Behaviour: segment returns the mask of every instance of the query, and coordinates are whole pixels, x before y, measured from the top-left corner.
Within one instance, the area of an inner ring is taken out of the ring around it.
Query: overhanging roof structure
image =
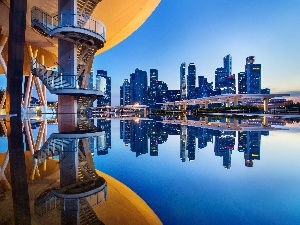
[[[141,26],[156,8],[161,0],[102,0],[96,7],[92,14],[93,17],[103,22],[106,27],[106,42],[103,49],[98,50],[96,54],[99,54],[113,47],[125,39]],[[43,36],[31,28],[31,10],[33,6],[35,6],[52,14],[57,14],[57,1],[47,0],[27,0],[27,12],[26,25],[27,23],[26,32],[26,45],[30,44],[33,50],[38,52],[37,58],[44,56],[45,64],[48,66],[54,66],[55,62],[57,62],[57,39]],[[0,35],[9,36],[9,10],[10,0],[2,0],[0,3],[0,10],[1,14],[0,19]],[[30,55],[25,45],[24,75],[30,74]],[[1,54],[7,63],[7,41]],[[0,74],[4,73],[3,69],[0,65]]]

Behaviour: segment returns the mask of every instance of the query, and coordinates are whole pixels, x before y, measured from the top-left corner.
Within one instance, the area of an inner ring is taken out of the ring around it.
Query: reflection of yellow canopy
[[[132,34],[135,30],[139,28],[151,14],[159,4],[160,0],[102,0],[97,6],[91,16],[103,22],[106,27],[106,42],[104,48],[99,50],[96,54],[103,52],[118,44]],[[28,0],[26,38],[26,43],[31,44],[34,50],[38,49],[38,57],[45,56],[45,64],[48,66],[52,66],[57,60],[57,40],[44,37],[33,30],[30,25],[31,23],[30,12],[32,7],[35,6],[51,14],[57,14],[57,1],[49,0]],[[9,4],[9,0],[4,0],[0,2],[0,10],[1,14],[0,21],[0,29],[2,29],[1,34],[8,35]],[[26,47],[25,55],[24,74],[29,74],[30,69],[29,56]],[[7,61],[7,42],[2,53],[2,55],[5,61]],[[4,72],[0,65],[0,74]]]

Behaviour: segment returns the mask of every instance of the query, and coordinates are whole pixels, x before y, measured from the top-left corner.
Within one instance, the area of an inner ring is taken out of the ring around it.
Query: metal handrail
[[[94,78],[92,83],[88,82],[90,81],[89,79],[85,79],[86,76],[91,76],[90,74],[86,74],[83,76],[84,82],[82,81],[81,87],[80,84],[79,79],[78,79],[80,75],[78,74],[69,74],[65,72],[61,73],[56,72],[58,71],[49,70],[36,59],[35,59],[31,61],[32,70],[36,70],[36,76],[38,76],[42,82],[44,82],[46,86],[52,90],[65,89],[82,89],[87,90],[100,91],[100,84],[98,89],[97,87],[96,89]]]
[[[57,28],[68,27],[76,27],[85,29],[97,34],[99,34],[105,41],[106,37],[106,28],[105,26],[100,20],[90,17],[90,15],[81,13],[72,13],[74,12],[68,10],[64,10],[62,14],[56,15],[51,15],[42,10],[41,9],[34,6],[31,10],[31,21],[35,21],[41,24],[47,29],[51,31]]]

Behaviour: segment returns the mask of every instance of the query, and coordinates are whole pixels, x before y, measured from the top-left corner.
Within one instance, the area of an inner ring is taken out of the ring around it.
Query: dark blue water
[[[111,140],[107,137],[108,154],[98,155],[95,151],[94,160],[96,168],[116,178],[128,186],[145,200],[150,207],[154,210],[164,224],[295,224],[300,224],[300,137],[300,124],[288,124],[284,126],[272,126],[279,128],[284,128],[288,130],[255,131],[242,133],[235,131],[216,131],[190,127],[186,129],[187,136],[183,137],[178,134],[184,130],[179,126],[154,125],[150,122],[128,122],[127,137],[131,136],[125,145],[125,134],[120,140],[120,121],[111,120]],[[158,151],[151,151],[151,142],[158,146]],[[186,138],[186,149],[182,150],[182,140]]]

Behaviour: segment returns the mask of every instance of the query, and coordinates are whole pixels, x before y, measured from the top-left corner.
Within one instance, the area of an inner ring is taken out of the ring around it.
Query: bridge
[[[251,100],[259,99],[263,101],[263,104],[264,112],[268,112],[269,108],[269,100],[274,98],[291,96],[289,95],[291,94],[222,94],[224,95],[219,95],[201,98],[171,102],[160,103],[158,103],[163,105],[163,106],[166,111],[168,107],[172,107],[176,106],[180,109],[186,110],[187,106],[192,105],[200,105],[200,107],[208,108],[208,105],[214,103],[225,103],[227,108],[228,107],[229,107],[231,103],[236,107],[239,103],[244,104],[248,101]]]

